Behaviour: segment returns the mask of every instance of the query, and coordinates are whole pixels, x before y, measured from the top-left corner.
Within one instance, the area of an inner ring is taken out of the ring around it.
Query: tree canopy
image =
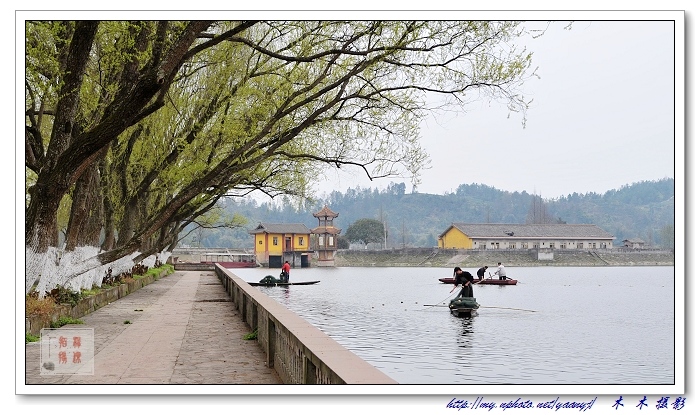
[[[518,22],[462,21],[26,21],[25,131],[27,279],[36,277],[52,261],[60,264],[61,253],[84,247],[98,247],[98,253],[65,266],[62,279],[68,281],[85,272],[128,258],[135,262],[173,247],[182,230],[227,196],[241,196],[258,189],[272,196],[284,194],[305,198],[322,165],[355,166],[372,179],[408,172],[418,184],[420,172],[429,160],[419,141],[419,123],[430,111],[459,107],[479,98],[501,101],[509,111],[525,112],[528,104],[518,89],[530,75],[530,53],[512,47],[514,39],[525,34]],[[444,97],[439,105],[429,108],[427,94]]]
[[[386,238],[384,224],[379,220],[367,218],[362,218],[351,224],[344,235],[345,239],[351,242],[360,242],[365,244],[374,243],[380,243],[384,242]]]

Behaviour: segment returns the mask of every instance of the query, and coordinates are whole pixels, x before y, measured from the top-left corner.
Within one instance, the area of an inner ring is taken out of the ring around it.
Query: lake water
[[[451,285],[440,283],[438,278],[451,276],[451,268],[357,268],[292,268],[290,282],[321,280],[315,286],[257,287],[302,317],[341,344],[401,384],[629,385],[670,385],[675,383],[674,267],[558,267],[508,268],[508,276],[518,280],[517,286],[474,286],[474,294],[481,307],[477,316],[462,319],[451,315],[446,305],[457,292],[450,293]],[[260,268],[230,270],[246,281],[257,282],[266,275],[278,275],[278,270]]]

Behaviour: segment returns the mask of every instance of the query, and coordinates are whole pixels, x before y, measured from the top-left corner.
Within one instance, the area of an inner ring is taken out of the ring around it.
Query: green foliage
[[[55,22],[27,21],[26,134],[27,198],[30,202],[25,221],[25,241],[39,252],[57,244],[55,234],[69,235],[70,246],[92,245],[95,233],[81,232],[82,206],[106,206],[104,214],[89,215],[91,228],[105,231],[104,251],[97,261],[81,263],[82,267],[127,256],[134,252],[163,249],[173,243],[184,227],[205,214],[220,198],[259,189],[271,195],[291,195],[297,209],[301,209],[311,186],[325,166],[351,165],[363,169],[371,178],[409,174],[417,184],[417,174],[429,161],[419,139],[419,125],[431,110],[425,108],[427,90],[446,97],[441,109],[458,109],[484,97],[504,104],[503,111],[525,113],[529,105],[519,91],[530,76],[530,53],[515,43],[524,33],[518,21],[270,21],[256,22],[224,21],[211,22],[123,21]],[[100,186],[76,179],[89,166],[100,173]],[[70,202],[78,196],[91,199],[88,204]],[[61,214],[59,221],[45,219],[45,215]],[[55,209],[64,196],[67,209]],[[403,188],[391,193],[402,197]],[[78,275],[87,269],[71,269]]]
[[[68,324],[83,324],[85,323],[81,320],[72,318],[73,317],[65,316],[61,316],[55,321],[51,322],[50,327],[53,328],[59,328],[64,326]]]
[[[374,243],[380,243],[385,241],[384,225],[380,220],[364,218],[358,220],[349,226],[344,236],[348,240],[352,242],[361,242],[365,244]]]
[[[338,249],[348,249],[350,246],[350,242],[344,236],[340,235],[339,234],[337,241],[337,245]]]
[[[94,286],[90,289],[85,289],[81,290],[80,294],[81,298],[84,298],[96,295],[97,294],[102,290],[100,287]]]
[[[673,225],[666,225],[662,227],[660,232],[661,246],[665,248],[671,249],[675,249],[675,230]]]
[[[131,277],[138,280],[143,278],[147,276],[156,276],[160,275],[163,271],[167,271],[171,272],[174,270],[174,266],[171,264],[163,264],[157,267],[149,268],[142,268],[146,271],[134,272]],[[137,269],[137,267],[134,268]]]
[[[40,340],[40,336],[36,336],[30,333],[25,333],[25,343],[29,343],[36,342]]]
[[[256,340],[258,335],[258,332],[257,327],[253,332],[245,334],[243,337],[243,340]]]
[[[58,285],[48,294],[55,300],[57,304],[69,304],[74,307],[82,297],[81,292],[76,292],[64,287]]]

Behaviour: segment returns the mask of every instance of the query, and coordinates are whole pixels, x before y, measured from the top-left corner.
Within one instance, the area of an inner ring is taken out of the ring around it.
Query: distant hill
[[[318,225],[318,220],[311,215],[326,205],[340,215],[333,223],[343,230],[358,219],[367,218],[382,220],[386,223],[389,233],[387,247],[436,247],[438,236],[454,222],[491,223],[586,223],[595,224],[616,237],[614,245],[620,245],[624,239],[641,238],[651,247],[672,248],[674,223],[674,179],[667,179],[634,183],[601,194],[593,193],[581,194],[577,193],[551,200],[524,192],[508,192],[482,184],[461,184],[455,192],[442,195],[405,192],[405,185],[392,183],[383,190],[366,188],[349,189],[343,193],[336,191],[322,196],[313,202],[294,203],[287,199],[261,204],[252,199],[231,198],[218,202],[226,217],[236,214],[241,215],[249,221],[245,229],[208,229],[188,235],[181,243],[207,247],[252,248],[252,236],[246,233],[260,222],[303,223],[312,228]]]

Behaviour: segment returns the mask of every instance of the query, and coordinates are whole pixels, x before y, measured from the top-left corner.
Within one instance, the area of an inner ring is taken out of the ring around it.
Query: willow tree
[[[28,257],[27,274],[46,272],[46,263],[59,264],[62,283],[125,258],[136,262],[171,246],[184,226],[211,209],[221,197],[261,190],[271,195],[287,194],[304,196],[324,165],[359,167],[369,179],[409,172],[416,178],[428,159],[419,142],[419,123],[430,111],[459,107],[475,99],[500,99],[510,111],[524,112],[528,104],[517,91],[529,75],[530,55],[511,46],[515,39],[524,34],[518,22],[417,21],[219,22],[102,22],[27,22],[27,208],[25,235]],[[82,246],[94,247],[94,256],[73,261],[61,268],[57,256]],[[70,210],[65,248],[58,247],[58,214],[62,205]],[[429,107],[436,93],[445,98],[438,107]]]

